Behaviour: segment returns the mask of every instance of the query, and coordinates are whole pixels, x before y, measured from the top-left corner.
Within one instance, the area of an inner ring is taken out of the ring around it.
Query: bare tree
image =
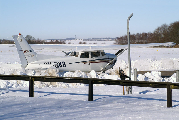
[[[36,39],[30,35],[26,35],[25,40],[26,38],[26,41],[30,44],[35,44],[35,41]]]
[[[170,24],[169,29],[168,27],[169,33],[169,40],[178,44],[179,44],[179,21],[177,21],[175,22]]]

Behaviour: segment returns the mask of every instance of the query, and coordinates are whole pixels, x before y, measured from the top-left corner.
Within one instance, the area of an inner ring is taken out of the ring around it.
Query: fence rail
[[[42,76],[36,76],[18,75],[0,75],[0,79],[5,80],[22,80],[29,81],[29,97],[34,97],[34,81],[49,82],[56,82],[73,83],[78,83],[89,84],[88,99],[88,101],[93,101],[93,84],[101,84],[114,85],[131,86],[147,87],[158,88],[167,88],[167,107],[172,107],[172,89],[179,89],[179,83],[163,82],[154,82],[142,81],[138,81],[120,80],[102,79],[93,78],[89,78],[71,77],[60,77]]]
[[[178,72],[178,70],[174,70],[172,71],[159,71],[157,72],[161,72],[161,77],[164,77],[162,78],[167,77],[171,77],[175,72],[177,76],[179,75]],[[137,69],[134,69],[134,72],[136,72],[136,74],[143,74],[143,75],[148,72],[149,73],[153,72],[151,71],[137,71]]]

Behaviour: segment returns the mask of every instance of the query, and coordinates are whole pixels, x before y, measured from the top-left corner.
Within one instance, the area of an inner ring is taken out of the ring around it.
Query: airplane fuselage
[[[109,62],[110,61],[116,57],[115,55],[107,53],[105,55],[101,55],[101,54],[97,57],[92,57],[90,51],[87,52],[84,52],[84,54],[86,53],[90,54],[86,56],[87,57],[81,55],[75,56],[76,55],[72,56],[59,57],[51,59],[51,58],[43,60],[41,60],[29,63],[26,69],[45,69],[50,68],[55,69],[59,69],[59,71],[74,71],[78,70],[85,71],[89,71],[93,70],[97,71],[101,71]],[[114,62],[107,66],[107,69],[112,68],[114,65],[116,61],[115,59]]]

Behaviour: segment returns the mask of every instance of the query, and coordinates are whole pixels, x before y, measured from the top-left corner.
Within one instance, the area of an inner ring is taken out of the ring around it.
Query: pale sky
[[[132,34],[146,32],[152,32],[158,27],[165,23],[169,25],[169,24],[179,20],[179,0],[0,0],[0,39],[12,39],[12,35],[16,35],[20,33],[25,36],[27,35],[31,35],[36,38],[42,39],[55,38],[53,39],[62,38],[74,37],[81,38],[108,37],[118,37],[127,34],[127,19],[130,14],[133,13],[133,16],[130,21],[130,33]]]

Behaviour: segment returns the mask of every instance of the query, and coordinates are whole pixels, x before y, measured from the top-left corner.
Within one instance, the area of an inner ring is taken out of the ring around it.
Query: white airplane
[[[19,32],[19,35],[13,35],[13,40],[14,38],[15,44],[21,61],[22,67],[22,68],[35,70],[40,69],[46,69],[50,68],[55,69],[59,69],[59,71],[73,71],[80,70],[86,72],[90,72],[88,71],[94,70],[97,72],[101,71],[105,71],[108,69],[112,68],[115,64],[116,63],[117,57],[125,51],[124,49],[119,50],[116,54],[105,53],[104,50],[89,50],[77,51],[67,52],[69,53],[63,52],[67,55],[63,57],[54,56],[50,55],[44,55],[35,53],[33,49],[31,47],[27,42],[23,36]]]

